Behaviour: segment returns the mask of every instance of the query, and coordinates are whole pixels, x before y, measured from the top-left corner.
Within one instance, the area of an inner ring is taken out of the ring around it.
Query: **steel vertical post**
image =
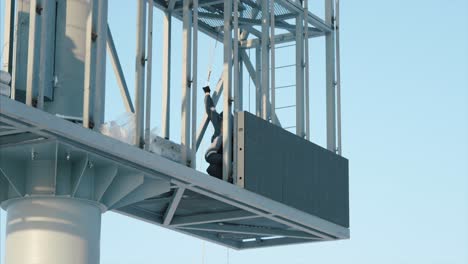
[[[163,37],[162,72],[162,136],[167,139],[171,138],[170,137],[170,81],[171,59],[171,39],[172,19],[172,14],[168,11],[164,13],[163,20]]]
[[[145,75],[145,51],[146,29],[145,27],[146,23],[146,0],[137,0],[137,34],[135,70],[136,74],[135,79],[135,140],[134,145],[142,148],[143,138],[144,107]]]
[[[42,6],[42,0],[30,0],[29,22],[28,59],[27,70],[26,93],[26,104],[32,107],[35,90],[37,87],[38,75],[40,56],[38,49],[40,46],[41,18],[40,14],[37,10],[37,8]]]
[[[241,110],[241,96],[242,98],[241,86],[242,80],[240,76],[240,67],[239,40],[239,35],[240,37],[239,25],[238,1],[234,0],[233,5],[233,53],[234,75],[233,79],[234,95],[234,114],[233,131],[232,135],[233,139],[233,162],[232,166],[233,176],[233,181],[237,182],[237,153],[238,143],[237,139],[238,127],[238,114]]]
[[[93,104],[94,106],[92,92],[95,88],[95,82],[94,84],[96,65],[96,45],[95,41],[96,31],[96,18],[98,11],[98,0],[91,0],[91,8],[87,18],[86,25],[85,43],[86,48],[84,62],[84,82],[83,109],[83,126],[89,129],[92,118],[91,116],[92,110]]]
[[[105,106],[106,84],[106,64],[107,60],[106,57],[107,35],[108,5],[108,0],[98,0],[98,11],[97,16],[93,16],[96,20],[96,65],[95,69],[96,69],[94,85],[94,102],[92,115],[94,124],[94,129],[97,131],[104,122],[105,114]]]
[[[238,55],[239,59],[238,78],[239,79],[238,84],[239,88],[238,89],[238,111],[243,111],[244,109],[244,102],[243,97],[244,99],[243,82],[244,79],[243,74],[244,76],[243,69],[243,61],[242,57],[239,51]]]
[[[83,127],[90,127],[91,121],[96,131],[104,122],[105,100],[105,82],[106,60],[107,30],[107,24],[108,0],[93,0],[86,25],[86,45],[84,90],[83,111]]]
[[[332,29],[332,31],[326,34],[326,94],[327,136],[327,149],[333,152],[336,152],[336,103],[335,80],[335,40],[334,17],[334,0],[325,0],[325,21]]]
[[[309,68],[309,43],[308,18],[307,20],[308,14],[308,0],[304,0],[304,36],[305,34],[304,43],[304,57],[305,61],[304,65],[305,69],[305,121],[306,139],[310,141],[310,94],[309,73],[310,75]]]
[[[335,0],[335,3],[336,7],[335,9],[336,15],[336,68],[337,74],[336,72],[337,82],[336,80],[337,86],[337,125],[338,148],[337,146],[338,155],[342,155],[342,133],[341,128],[342,130],[341,117],[341,81],[340,58],[340,36],[339,32],[340,22],[340,15],[339,0]]]
[[[260,46],[255,49],[256,59],[255,64],[256,76],[256,81],[255,85],[256,85],[255,95],[256,103],[256,116],[261,117],[262,109],[261,97],[262,93],[262,65],[261,50]]]
[[[15,5],[16,11],[13,8],[12,12],[15,12],[14,22],[13,29],[13,40],[11,74],[12,74],[11,87],[11,93],[10,98],[16,101],[16,91],[17,83],[21,80],[24,75],[21,73],[20,66],[22,61],[21,56],[24,51],[24,47],[21,46],[22,41],[22,37],[23,25],[25,18],[26,14],[19,12],[23,8],[23,4],[22,0],[20,1],[16,1],[10,0],[18,5]],[[12,27],[10,24],[10,28]],[[12,6],[9,7],[12,8]]]
[[[304,138],[305,134],[304,123],[304,87],[304,42],[303,19],[303,14],[299,13],[296,19],[296,133],[299,137]]]
[[[182,91],[181,126],[181,154],[182,158],[181,162],[186,165],[189,165],[190,151],[190,127],[191,95],[190,91],[191,83],[191,59],[192,19],[191,0],[184,0],[183,5],[183,33],[182,46]]]
[[[270,88],[269,71],[270,66],[269,55],[269,46],[270,42],[269,37],[269,0],[262,0],[261,4],[262,12],[261,28],[262,32],[261,44],[262,72],[261,70],[262,78],[261,84],[262,90],[262,118],[265,120],[269,120],[269,92]]]
[[[3,22],[4,22],[4,43],[2,43],[3,48],[4,46],[3,55],[2,70],[9,72],[11,75],[12,71],[13,49],[14,32],[15,6],[15,0],[5,0],[5,14]]]
[[[270,112],[270,116],[271,119],[274,124],[276,124],[275,119],[271,117],[274,115],[276,107],[276,99],[275,95],[276,91],[275,82],[275,48],[275,19],[274,0],[270,0],[270,16],[271,14],[270,21],[270,52],[271,60],[270,64],[271,72],[270,80],[271,86],[271,97]]]
[[[223,104],[224,102],[223,121],[223,180],[227,181],[231,175],[232,159],[232,119],[231,113],[232,85],[232,26],[231,22],[232,16],[232,6],[233,2],[230,0],[224,1],[224,58],[223,77],[224,97]]]
[[[154,1],[148,1],[148,14],[147,37],[147,56],[146,87],[145,124],[145,149],[148,150],[151,143],[150,141],[151,119],[151,103],[152,97],[151,99],[152,85],[152,57],[153,51],[152,53],[153,45],[153,23]]]
[[[196,131],[197,123],[197,95],[198,91],[197,87],[198,77],[198,0],[193,0],[193,67],[192,72],[193,76],[192,87],[191,86],[192,92],[192,101],[191,134],[191,167],[196,169],[197,138],[197,129]]]
[[[240,87],[239,83],[242,81],[239,78],[239,71],[240,67],[239,62],[239,23],[238,2],[233,0],[233,54],[234,74],[233,78],[234,102],[234,112],[240,111]]]

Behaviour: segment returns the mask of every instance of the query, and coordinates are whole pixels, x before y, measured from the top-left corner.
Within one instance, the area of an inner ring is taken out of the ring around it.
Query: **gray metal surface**
[[[4,97],[0,97],[0,126],[7,131],[14,130],[19,133],[0,138],[1,160],[20,159],[31,159],[31,149],[35,145],[48,146],[56,144],[73,149],[76,164],[75,168],[84,168],[86,159],[78,157],[92,157],[94,168],[103,167],[102,173],[86,174],[87,169],[82,173],[75,174],[72,186],[59,178],[61,174],[57,174],[56,195],[74,195],[94,200],[99,199],[108,208],[117,212],[180,232],[216,243],[237,249],[272,246],[276,245],[345,239],[350,236],[347,228],[255,193],[212,177],[138,148],[118,141],[70,122]],[[3,200],[27,195],[25,183],[13,177],[8,177],[11,173],[0,174],[0,196]],[[91,179],[100,175],[99,188],[94,189],[94,194],[87,193],[82,185],[90,182],[76,179]],[[170,184],[171,191],[165,193],[153,188],[144,181],[163,181]],[[66,160],[66,151],[60,151],[55,154],[55,148],[45,147],[35,152],[53,156],[57,155]],[[115,175],[115,170],[129,173],[119,177]],[[0,168],[4,167],[12,162],[4,162]]]
[[[239,117],[239,127],[242,131],[238,136],[242,138],[238,147],[238,156],[242,156],[238,170],[244,170],[244,188],[262,195],[345,227],[349,227],[349,216],[348,161],[344,158],[314,144],[257,117],[247,112],[240,112]]]

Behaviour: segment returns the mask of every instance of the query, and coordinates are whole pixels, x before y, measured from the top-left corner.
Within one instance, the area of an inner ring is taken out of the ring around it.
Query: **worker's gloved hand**
[[[210,93],[211,91],[209,86],[206,86],[202,88],[205,93]]]

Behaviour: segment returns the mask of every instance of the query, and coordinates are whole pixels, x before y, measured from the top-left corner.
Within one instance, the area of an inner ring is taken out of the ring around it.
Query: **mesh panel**
[[[223,11],[224,7],[224,3],[219,3],[208,6],[201,6],[198,10],[200,14],[199,20],[215,30],[223,27],[224,23],[223,19],[224,15]],[[252,20],[258,20],[258,25],[260,25],[262,16],[261,5],[261,0],[240,0],[239,5],[239,17],[242,18]],[[282,16],[292,14],[289,10],[277,2],[275,0],[274,6],[274,10],[275,16]]]

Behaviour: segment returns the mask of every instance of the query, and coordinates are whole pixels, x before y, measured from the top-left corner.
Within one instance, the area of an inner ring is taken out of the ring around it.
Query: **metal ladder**
[[[296,87],[296,83],[292,84],[286,84],[278,86],[274,85],[271,90],[272,96],[272,98],[276,98],[276,90],[289,89]],[[275,110],[276,113],[278,110],[283,110],[287,109],[296,108],[296,104],[293,104],[289,105],[275,106],[274,110]],[[275,72],[279,69],[285,69],[289,68],[296,67],[296,64],[286,64],[288,65],[277,66],[279,67],[274,67]],[[275,47],[274,49],[275,51],[279,49],[287,48],[295,46],[294,44],[288,44],[290,45],[286,45]],[[293,129],[297,128],[296,127],[295,123],[294,125],[283,127],[283,129],[288,130]],[[294,131],[289,131],[292,132]]]

